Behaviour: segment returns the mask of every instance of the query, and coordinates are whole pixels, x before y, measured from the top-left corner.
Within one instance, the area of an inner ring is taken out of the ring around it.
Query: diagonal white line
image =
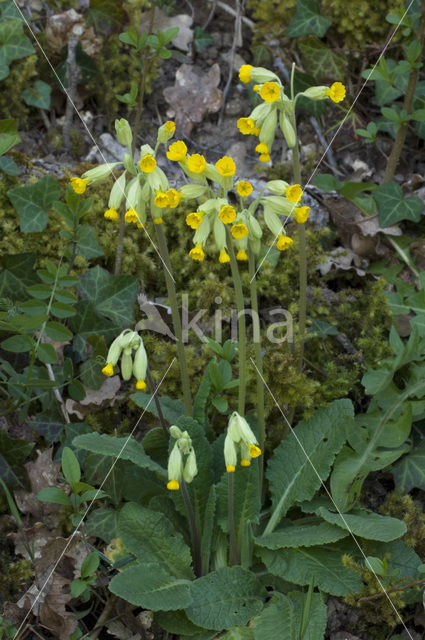
[[[13,638],[15,640],[30,614],[32,610],[42,593],[56,569],[60,561],[70,545],[80,526],[86,517],[101,490],[112,471],[133,434],[154,398],[166,377],[169,371],[177,358],[174,357],[153,393],[146,407],[142,412],[123,445],[119,453],[115,459],[97,491],[70,537],[65,547],[56,561],[44,583],[40,589],[24,619],[22,621]]]
[[[108,162],[81,115],[75,104],[72,100],[67,90],[61,80],[36,36],[29,22],[17,4],[16,0],[13,0],[15,6],[22,18],[50,68],[61,87],[67,98],[71,103],[74,110],[78,116],[92,142],[97,149],[104,163]],[[142,228],[167,271],[174,282],[174,278],[172,274],[169,270],[158,249],[148,232],[145,225]],[[112,170],[111,174],[115,182],[117,181],[117,177]],[[125,198],[125,195],[124,189],[120,189]]]
[[[357,95],[333,136],[316,165],[305,185],[304,189],[309,186],[319,167],[342,127],[345,123],[359,98],[364,88],[368,82],[373,72],[379,63],[380,59],[382,58],[409,10],[414,0],[411,0],[409,5],[401,18],[394,31],[389,39],[371,70],[368,76],[359,90]],[[275,237],[271,245],[261,260],[250,282],[255,278],[263,263],[267,257],[284,227],[297,205],[295,203],[290,212],[282,223],[281,231]]]
[[[319,480],[326,493],[337,511],[348,531],[366,562],[367,562],[367,558],[356,537],[351,530],[347,523],[343,513],[341,512],[317,470],[312,461],[298,437],[295,430],[292,427],[264,378],[262,374],[257,367],[255,362],[252,357],[250,359],[261,379],[276,405],[289,428],[291,433],[294,437]],[[382,591],[385,595],[408,635],[410,640],[414,640],[403,620],[399,612],[390,597],[380,579],[373,569],[369,564],[366,564],[367,568],[372,572]]]

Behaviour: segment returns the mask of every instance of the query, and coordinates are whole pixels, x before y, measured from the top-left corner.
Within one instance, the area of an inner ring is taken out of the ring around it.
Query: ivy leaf
[[[111,340],[116,337],[120,329],[120,325],[112,323],[107,319],[98,315],[93,303],[86,300],[82,300],[75,305],[76,314],[69,319],[70,327],[76,337],[87,339],[92,336],[102,335],[106,341]],[[75,341],[74,346],[75,349]]]
[[[122,23],[124,13],[119,4],[113,0],[90,0],[89,7],[85,14],[85,18],[88,24],[94,27],[95,30],[103,35],[107,35],[111,30],[119,28]]]
[[[55,201],[60,197],[60,189],[56,180],[49,176],[46,176],[33,185],[29,186],[15,188],[8,191],[8,195],[19,215],[21,231],[25,233],[34,232],[40,232],[44,230],[47,224],[48,218],[47,212]]]
[[[409,492],[413,488],[425,489],[425,440],[420,445],[416,447],[405,456],[393,467],[392,471],[395,481],[396,487],[401,489],[405,492]]]
[[[43,109],[47,109],[50,107],[51,87],[46,83],[40,80],[36,80],[33,87],[28,89],[25,89],[22,94],[24,101],[27,105],[37,107]]]
[[[91,225],[79,225],[77,233],[77,254],[82,255],[85,259],[89,260],[103,255],[103,252],[95,236],[94,229]]]
[[[299,37],[311,34],[314,34],[322,38],[332,23],[330,19],[320,14],[319,7],[317,0],[298,0],[297,4],[296,13],[287,28],[286,33],[286,37]]]
[[[238,566],[220,568],[192,582],[190,593],[192,602],[186,609],[187,616],[196,625],[214,630],[230,629],[237,625],[243,625],[262,610],[262,598],[265,594],[264,589],[254,574]]]
[[[23,58],[34,53],[34,49],[28,37],[24,34],[22,21],[18,19],[14,20],[3,20],[0,24],[0,81],[9,75],[9,65],[15,60]]]
[[[20,170],[18,166],[13,159],[7,156],[0,156],[0,170],[7,175],[12,176],[16,176],[20,174]],[[0,141],[1,143],[1,138]]]
[[[6,119],[0,121],[0,156],[7,152],[9,150],[15,145],[21,141],[21,138],[16,128],[16,124],[14,119]]]
[[[96,311],[99,315],[104,316],[120,326],[128,325],[134,322],[133,306],[136,301],[138,290],[138,282],[134,277],[125,275],[114,276],[98,266],[86,271],[79,281],[77,288],[81,296],[85,299],[93,303]]]
[[[180,400],[171,398],[167,396],[157,396],[165,419],[169,424],[176,424],[179,419],[185,414],[184,404]],[[144,409],[158,418],[158,414],[155,401],[152,394],[139,392],[130,395],[131,400],[139,407]]]
[[[336,53],[325,44],[319,40],[316,36],[310,36],[297,43],[301,52],[305,66],[308,68],[310,73],[314,78],[316,82],[321,82],[330,79],[341,77],[344,73],[347,67],[347,59]]]
[[[34,443],[22,440],[16,440],[9,438],[5,431],[0,429],[0,477],[7,486],[14,487],[21,484],[18,476],[20,475],[19,471],[23,466],[23,462],[32,450]]]
[[[379,224],[383,228],[388,227],[402,220],[410,220],[416,222],[420,220],[424,205],[420,198],[416,197],[404,197],[401,187],[394,182],[389,182],[376,189],[373,193],[373,197],[377,203]]]

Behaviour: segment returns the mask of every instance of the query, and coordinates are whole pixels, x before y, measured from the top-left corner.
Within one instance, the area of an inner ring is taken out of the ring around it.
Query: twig
[[[156,384],[152,377],[149,367],[148,367],[146,372],[146,376],[153,396],[157,411],[159,420],[165,436],[168,441],[169,437],[169,432],[167,426],[166,421],[164,417],[159,399],[156,392],[157,388]]]
[[[71,422],[62,396],[58,388],[53,388],[53,392],[58,402],[65,421],[68,425]],[[48,374],[49,378],[52,382],[56,382],[55,376],[51,364],[45,364]]]
[[[228,93],[233,79],[234,63],[236,48],[242,46],[241,23],[241,18],[242,6],[241,0],[235,0],[236,4],[236,8],[233,39],[232,44],[229,54],[229,58],[228,62],[229,66],[229,72],[227,81],[223,93],[223,99],[218,121],[218,127],[222,124]]]
[[[202,30],[206,30],[212,20],[214,16],[217,4],[217,0],[212,0],[212,4],[211,7],[210,12],[206,21],[202,27]]]
[[[98,619],[94,628],[90,633],[90,639],[95,640],[97,639],[101,631],[111,612],[115,605],[118,598],[114,594],[108,598],[108,599],[103,610]]]
[[[67,75],[68,85],[66,94],[67,98],[65,116],[65,120],[63,128],[63,142],[66,149],[70,149],[70,135],[72,126],[74,107],[77,85],[77,81],[79,73],[79,68],[76,63],[76,49],[78,42],[78,36],[73,34],[69,37],[68,44],[68,51],[66,64],[67,66]]]
[[[359,602],[374,600],[386,595],[388,593],[404,591],[415,586],[425,583],[425,579],[421,579],[408,584],[401,587],[393,587],[385,591],[387,592],[381,592],[368,596],[360,597]]]
[[[226,4],[220,0],[208,0],[208,1],[216,4],[216,6],[222,9],[233,16],[236,16],[236,11]],[[252,30],[254,29],[255,23],[251,20],[248,18],[244,16],[243,18],[242,16],[242,22],[246,25]]]

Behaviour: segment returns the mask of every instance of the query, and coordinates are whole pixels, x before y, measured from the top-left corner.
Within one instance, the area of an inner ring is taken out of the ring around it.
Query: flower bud
[[[259,238],[255,238],[249,237],[249,246],[254,255],[256,256],[260,253],[261,247],[261,242]]]
[[[263,121],[273,107],[273,106],[267,103],[264,103],[257,105],[251,113],[249,117],[255,121],[257,127],[261,125],[258,123]]]
[[[286,182],[282,180],[271,180],[266,183],[266,189],[277,195],[284,195],[287,188],[288,188],[289,184]]]
[[[124,349],[121,360],[121,373],[123,380],[127,381],[131,378],[132,372],[132,366],[133,366],[131,353],[131,349]]]
[[[266,206],[264,209],[264,220],[267,226],[275,237],[282,233],[283,227],[282,222],[276,213]]]
[[[183,461],[181,452],[176,441],[172,450],[169,457],[167,470],[168,474],[169,482],[167,486],[171,490],[179,488],[179,484],[181,480],[183,471]]]
[[[280,117],[280,126],[282,133],[284,136],[289,148],[295,147],[296,143],[296,136],[295,131],[290,120],[286,114],[281,110]]]
[[[294,204],[285,198],[280,196],[267,196],[262,198],[261,202],[263,206],[268,208],[279,214],[287,215],[292,213],[294,209]]]
[[[183,434],[181,430],[175,425],[171,425],[169,430],[170,436],[177,440],[177,439],[181,438]]]
[[[142,189],[140,185],[140,180],[139,176],[136,176],[128,183],[126,191],[126,204],[128,209],[132,208],[139,212],[140,209],[143,208]]]
[[[89,184],[93,183],[98,182],[107,178],[112,172],[117,165],[122,164],[121,162],[116,162],[112,163],[106,163],[92,169],[86,172],[81,177],[86,180]]]
[[[107,363],[111,363],[114,367],[116,365],[120,356],[122,349],[122,348],[119,341],[120,336],[118,336],[118,337],[114,339],[109,348],[106,360]]]
[[[229,472],[234,472],[237,462],[237,452],[234,441],[228,432],[226,435],[224,445],[224,457],[226,469]]]
[[[165,144],[169,140],[173,137],[176,128],[174,121],[168,121],[160,126],[158,130],[157,139],[157,143]]]
[[[153,172],[146,174],[147,181],[155,194],[157,191],[166,192],[169,188],[169,183],[167,178],[164,172],[157,165],[153,171]]]
[[[198,472],[196,457],[193,447],[192,447],[187,458],[185,466],[183,471],[183,475],[185,482],[190,483],[197,474]]]
[[[193,184],[185,184],[180,189],[180,193],[182,194],[184,199],[194,199],[203,196],[206,191],[209,188],[203,185]]]
[[[315,86],[309,88],[300,94],[312,100],[319,100],[323,99],[327,97],[327,92],[329,91],[329,87],[325,86]]]
[[[126,171],[124,171],[120,177],[115,181],[110,193],[108,204],[108,207],[113,209],[118,210],[121,205],[123,198],[125,194],[126,180]]]
[[[270,81],[274,81],[279,82],[278,76],[274,73],[262,67],[253,67],[250,73],[251,80],[257,83],[262,83]]]
[[[259,138],[261,143],[265,143],[270,151],[273,144],[277,123],[277,112],[276,108],[272,108],[266,117],[261,127]]]
[[[249,237],[252,238],[257,239],[259,240],[262,236],[262,230],[260,225],[254,215],[248,215],[247,218],[247,224],[249,231]]]
[[[209,163],[207,163],[206,168],[203,175],[204,175],[209,179],[219,184],[222,179],[222,177],[215,166]]]
[[[226,233],[225,226],[217,215],[214,220],[213,233],[215,242],[218,249],[221,250],[226,247]]]
[[[140,339],[140,342],[135,354],[133,364],[133,375],[136,377],[137,381],[145,381],[147,368],[147,356],[145,348],[142,339]]]
[[[203,245],[206,241],[209,235],[210,231],[210,222],[208,216],[205,215],[200,225],[194,234],[193,241],[195,245]]]
[[[115,127],[118,141],[123,145],[128,146],[126,147],[131,147],[133,137],[131,128],[127,120],[123,118],[115,120]]]

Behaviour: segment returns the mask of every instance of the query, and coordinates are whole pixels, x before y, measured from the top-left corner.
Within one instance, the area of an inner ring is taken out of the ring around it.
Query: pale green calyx
[[[227,472],[234,472],[237,459],[237,449],[240,448],[241,458],[241,466],[245,467],[250,465],[251,458],[255,458],[262,454],[258,446],[258,442],[254,434],[245,418],[235,411],[231,415],[229,419],[227,433],[224,445],[224,455]]]
[[[282,110],[279,118],[279,122],[282,133],[284,136],[289,148],[295,147],[296,143],[296,136],[295,131],[289,118]]]
[[[113,170],[117,165],[122,164],[121,162],[115,162],[113,163],[106,163],[94,168],[89,170],[82,175],[82,178],[88,181],[89,184],[95,183],[105,179],[111,174]]]
[[[115,181],[110,193],[108,207],[113,209],[118,210],[121,204],[124,197],[126,184],[126,171],[124,171],[120,177]]]
[[[207,191],[208,187],[202,185],[194,184],[183,185],[180,189],[180,193],[182,193],[184,199],[192,199],[201,197]]]
[[[131,147],[133,137],[131,128],[127,120],[122,118],[115,120],[115,127],[118,141],[122,144],[128,147]]]
[[[176,441],[171,451],[168,462],[168,477],[169,481],[167,487],[171,490],[179,489],[182,478],[188,483],[192,482],[193,478],[197,475],[198,471],[195,452],[193,448],[191,439],[187,431],[182,432],[175,424],[170,427],[170,434]]]
[[[137,380],[140,380],[144,381],[146,377],[147,367],[148,362],[147,359],[147,355],[142,338],[140,336],[140,342],[135,354],[133,364],[133,374]]]
[[[319,100],[323,99],[327,97],[327,92],[329,91],[329,87],[325,86],[315,86],[307,89],[300,94],[312,100]]]
[[[216,246],[218,250],[220,250],[226,247],[226,231],[225,226],[217,215],[214,220],[213,233]]]

